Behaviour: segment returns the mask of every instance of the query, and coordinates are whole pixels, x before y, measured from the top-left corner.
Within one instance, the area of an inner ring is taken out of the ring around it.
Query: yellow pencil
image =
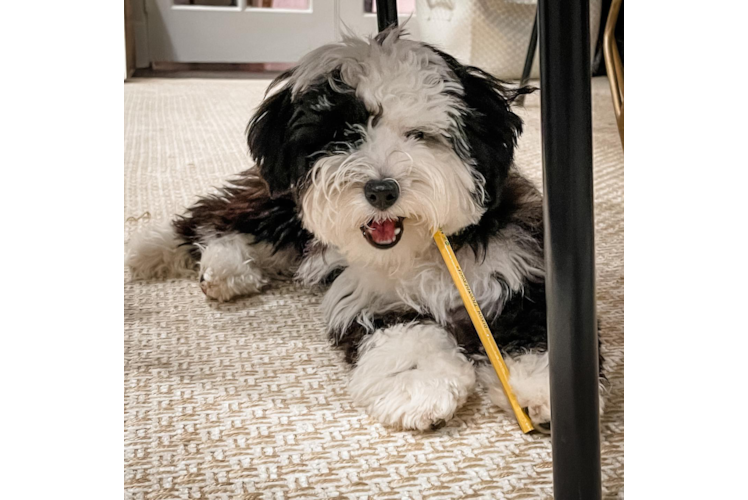
[[[525,434],[535,429],[531,421],[520,406],[509,384],[509,373],[491,332],[458,262],[446,235],[439,229],[433,235],[435,241],[446,264],[474,326],[479,336],[487,354],[498,376],[521,429]]]

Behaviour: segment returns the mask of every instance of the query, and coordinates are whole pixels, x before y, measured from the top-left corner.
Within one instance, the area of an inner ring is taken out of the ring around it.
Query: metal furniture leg
[[[527,52],[519,87],[525,86],[529,78],[532,68],[534,62],[534,58],[537,46],[538,36],[538,15],[536,10],[536,13],[533,24]],[[518,97],[515,101],[517,105],[521,106],[524,104],[525,96],[524,94]]]
[[[397,6],[396,0],[376,0],[377,13],[378,31],[382,31],[391,25],[398,25]]]
[[[600,465],[598,336],[596,320],[592,157],[591,84],[588,0],[539,0],[539,18],[541,109],[544,185],[545,249],[552,420],[552,440],[554,495],[558,500],[575,499],[601,499],[601,470]]]

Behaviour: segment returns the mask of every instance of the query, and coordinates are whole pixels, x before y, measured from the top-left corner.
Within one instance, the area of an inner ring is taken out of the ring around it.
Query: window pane
[[[237,0],[173,0],[174,5],[193,5],[210,6],[233,7],[237,7]]]
[[[269,8],[295,10],[309,10],[309,6],[310,0],[247,0],[246,5],[250,8]],[[233,7],[237,7],[237,0],[173,0],[174,5],[191,5],[208,6]]]
[[[247,0],[247,7],[256,8],[286,9],[289,10],[309,10],[309,0]]]
[[[414,13],[416,9],[415,4],[416,0],[398,0],[397,3],[398,10],[398,14],[402,15],[406,15]],[[364,0],[364,13],[376,13],[376,0]]]

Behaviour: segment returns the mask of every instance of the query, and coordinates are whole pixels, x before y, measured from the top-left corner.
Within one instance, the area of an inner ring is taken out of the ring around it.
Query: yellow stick
[[[451,276],[459,292],[463,302],[488,356],[497,374],[513,410],[521,430],[526,434],[534,429],[531,421],[520,406],[509,384],[509,373],[495,341],[484,317],[464,275],[448,240],[445,234],[439,229],[433,235],[434,239],[447,266]]]

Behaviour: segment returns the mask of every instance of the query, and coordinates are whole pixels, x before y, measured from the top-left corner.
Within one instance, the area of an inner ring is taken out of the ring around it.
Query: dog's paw
[[[527,413],[533,424],[534,428],[540,432],[546,433],[550,433],[551,428],[550,397],[549,399],[527,407]]]
[[[200,288],[207,297],[221,302],[225,302],[237,297],[251,295],[260,293],[267,283],[260,272],[254,272],[250,267],[239,274],[229,274],[218,272],[211,268],[204,269],[200,277]]]
[[[509,380],[518,402],[526,411],[536,430],[545,433],[551,433],[551,423],[550,384],[548,366],[548,352],[537,353],[531,352],[514,357],[505,357],[505,361],[509,370],[510,375]],[[508,412],[512,411],[501,384],[491,364],[483,364],[478,369],[478,377],[482,386],[486,389],[489,399],[498,406]],[[599,410],[601,415],[604,409],[604,389],[601,382]]]
[[[228,235],[220,238],[208,244],[202,252],[200,263],[200,287],[208,298],[224,302],[239,296],[250,295],[258,293],[270,282],[264,275],[251,252],[250,241],[246,235]]]
[[[515,357],[505,357],[505,361],[509,370],[510,375],[509,380],[518,402],[526,411],[536,429],[541,432],[549,432],[551,419],[550,404],[550,391],[547,353],[528,353]],[[484,387],[490,400],[498,406],[508,412],[512,411],[501,384],[492,365],[486,364],[478,367],[478,375],[481,383]]]
[[[550,397],[549,395],[548,398],[541,401],[537,401],[531,402],[526,411],[533,424],[534,428],[541,433],[550,434],[551,432],[551,420]],[[599,404],[599,412],[602,417],[604,409],[604,396],[601,388]]]
[[[384,374],[366,395],[354,394],[354,398],[359,405],[365,406],[369,415],[384,425],[409,430],[426,430],[439,428],[451,419],[456,411],[466,400],[469,385],[448,377],[440,377],[437,372],[415,368],[405,372]],[[359,385],[366,383],[354,378],[353,383]]]
[[[386,330],[380,330],[367,339],[362,346],[359,361],[352,373],[349,389],[355,402],[366,409],[369,415],[385,425],[403,429],[428,430],[440,427],[452,418],[457,409],[464,404],[475,385],[475,369],[460,351],[452,337],[436,325],[398,325]]]

